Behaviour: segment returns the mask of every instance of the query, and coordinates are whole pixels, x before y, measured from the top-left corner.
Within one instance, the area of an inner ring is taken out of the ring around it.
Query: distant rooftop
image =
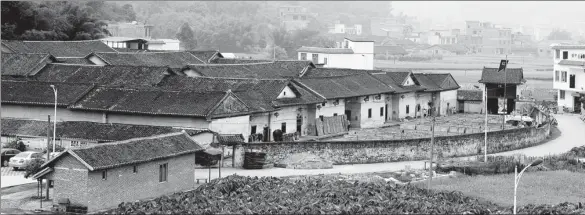
[[[300,48],[296,50],[299,52],[310,52],[319,53],[338,54],[354,54],[354,52],[352,49],[344,48],[333,48],[313,47],[309,47],[303,46]]]

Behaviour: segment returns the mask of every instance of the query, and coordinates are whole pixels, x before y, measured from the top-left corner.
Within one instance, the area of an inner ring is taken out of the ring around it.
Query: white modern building
[[[585,45],[552,45],[553,53],[554,70],[553,74],[554,78],[553,88],[558,90],[558,108],[562,111],[564,107],[569,109],[569,111],[583,113],[583,107],[580,99],[585,93]]]
[[[321,65],[326,68],[339,68],[358,69],[373,70],[374,66],[374,41],[345,38],[342,43],[338,43],[336,48],[312,47],[302,47],[297,50],[298,54],[298,60],[309,60],[317,65]]]
[[[362,33],[362,25],[358,24],[356,24],[352,26],[347,26],[344,24],[336,24],[333,26],[329,27],[329,29],[328,33],[337,34],[357,35],[361,35]]]
[[[107,45],[112,48],[124,49],[133,50],[148,50],[171,51],[176,51],[180,50],[180,41],[173,39],[148,39],[140,38],[118,37],[107,37],[100,40]]]

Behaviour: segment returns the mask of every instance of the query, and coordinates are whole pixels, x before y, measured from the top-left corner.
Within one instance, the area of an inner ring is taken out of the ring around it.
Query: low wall
[[[423,160],[428,159],[431,138],[421,138],[420,139],[388,140],[348,141],[290,142],[247,143],[236,153],[243,157],[243,152],[248,150],[261,151],[267,153],[267,163],[278,163],[286,158],[290,154],[306,152],[312,153],[336,164],[356,164],[407,161]],[[488,153],[494,153],[513,150],[537,145],[549,137],[550,133],[550,124],[547,124],[540,128],[530,127],[499,131],[488,132]],[[454,136],[435,137],[435,147],[438,158],[458,157],[483,154],[484,140],[484,133],[473,133]],[[241,163],[237,161],[236,165],[241,167]]]

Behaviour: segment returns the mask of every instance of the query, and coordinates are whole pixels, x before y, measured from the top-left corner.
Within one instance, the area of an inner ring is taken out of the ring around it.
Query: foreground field
[[[518,190],[518,197],[517,201],[518,205],[537,204],[556,204],[564,202],[581,202],[585,201],[585,194],[584,190],[585,186],[585,174],[566,171],[547,171],[545,172],[528,172],[523,175]],[[514,174],[466,177],[451,179],[440,179],[433,181],[433,189],[444,191],[460,191],[466,195],[482,199],[504,206],[513,206]]]
[[[403,186],[381,181],[365,182],[349,181],[327,176],[307,177],[298,179],[266,178],[256,178],[237,176],[230,176],[225,178],[217,179],[194,190],[165,196],[152,200],[120,204],[117,209],[104,212],[108,214],[249,214],[432,214],[511,214],[510,207],[504,208],[494,204],[474,198],[465,196],[459,192],[445,192],[428,190],[414,186]],[[532,206],[520,207],[519,213],[532,214],[550,213],[554,214],[583,213],[584,209],[578,205],[572,204],[568,204],[548,210],[541,210],[542,206],[536,207]]]

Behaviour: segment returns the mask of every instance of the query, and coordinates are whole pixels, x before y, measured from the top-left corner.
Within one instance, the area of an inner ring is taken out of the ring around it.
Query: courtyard
[[[376,140],[412,139],[419,138],[431,138],[431,132],[432,118],[419,118],[399,123],[399,125],[394,125],[386,127],[358,129],[353,129],[347,134],[342,137],[333,138],[332,141]],[[481,114],[457,114],[449,116],[442,116],[436,117],[435,130],[435,136],[449,136],[474,133],[480,133],[484,132],[485,122],[485,115]],[[488,131],[493,131],[502,130],[502,117],[495,115],[488,115]],[[519,127],[509,124],[505,124],[505,129],[513,129]]]

